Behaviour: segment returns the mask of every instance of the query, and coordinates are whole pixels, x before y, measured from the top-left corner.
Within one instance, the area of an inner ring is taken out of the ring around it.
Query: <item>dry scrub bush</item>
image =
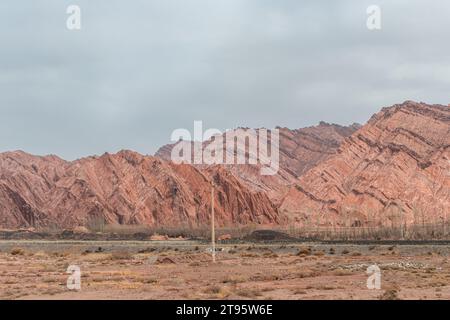
[[[108,224],[103,227],[103,232],[108,233],[114,233],[120,235],[130,235],[139,233],[150,234],[151,234],[151,230],[148,226],[140,225],[126,225],[112,224]]]
[[[226,277],[222,280],[222,283],[234,284],[246,282],[248,281],[248,278],[244,277],[245,276],[234,275],[230,275]]]
[[[13,248],[10,253],[12,254],[10,255],[21,255],[21,256],[25,254],[25,250],[21,248]]]
[[[395,289],[388,289],[378,298],[381,300],[399,300],[398,293],[399,292]]]
[[[132,255],[129,252],[125,251],[116,251],[111,254],[111,260],[127,260],[132,259]]]
[[[301,255],[310,255],[312,251],[313,250],[309,247],[307,248],[300,248],[298,253],[296,254],[300,256]]]
[[[260,296],[261,296],[261,292],[259,290],[248,288],[241,288],[235,291],[236,294],[242,297],[250,298],[254,298]]]

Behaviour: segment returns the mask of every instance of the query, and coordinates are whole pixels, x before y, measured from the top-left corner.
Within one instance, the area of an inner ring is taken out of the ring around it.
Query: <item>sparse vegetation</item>
[[[12,254],[10,255],[23,255],[25,254],[25,250],[21,248],[13,248],[10,253]]]
[[[437,240],[450,239],[450,221],[443,221],[439,223],[431,223],[417,218],[414,223],[409,225],[398,223],[394,219],[390,226],[379,225],[379,221],[352,222],[349,220],[346,224],[340,225],[317,226],[313,221],[306,220],[303,226],[290,225],[289,227],[280,226],[276,227],[271,227],[269,231],[277,232],[284,235],[301,240],[340,240],[344,241],[359,240]],[[141,225],[131,225],[107,224],[102,217],[89,217],[86,227],[93,233],[88,236],[101,237],[102,233],[108,239],[108,234],[116,237],[141,240],[145,240],[154,235],[166,236],[170,238],[197,239],[210,240],[210,226],[193,226],[185,225],[174,227],[152,227]],[[253,232],[268,229],[255,225],[249,226],[224,227],[215,229],[217,239],[222,235],[229,235],[232,241],[238,239],[248,239]],[[42,236],[57,237],[63,234],[66,239],[69,235],[67,231],[53,226],[48,226],[39,230]],[[375,218],[376,214],[369,214],[369,218]],[[289,241],[289,239],[280,239],[280,241]]]
[[[244,243],[225,244],[218,247],[217,261],[214,265],[203,241],[181,242],[174,241],[158,242],[73,242],[68,245],[64,242],[46,241],[37,246],[29,242],[18,242],[14,246],[10,242],[0,247],[0,282],[4,284],[4,289],[0,291],[0,298],[16,299],[25,296],[32,299],[53,297],[59,299],[93,297],[98,292],[108,293],[100,298],[177,299],[270,299],[318,299],[427,299],[432,298],[449,299],[450,266],[448,256],[450,252],[449,246],[441,244],[407,245],[398,244],[391,250],[392,244],[377,244],[377,250],[371,252],[369,244],[323,243],[300,244],[296,243]],[[77,263],[82,269],[82,291],[69,293],[65,287],[67,266]],[[367,265],[378,264],[382,271],[382,290],[366,290]],[[12,249],[23,249],[24,254],[11,255]],[[230,254],[231,248],[239,254]],[[391,256],[392,251],[401,256]],[[303,257],[296,256],[301,250]],[[358,257],[355,253],[361,254],[364,258]]]
[[[225,277],[222,281],[222,283],[235,284],[242,283],[248,281],[248,280],[246,277],[237,275],[232,275]]]
[[[130,252],[126,251],[116,251],[111,254],[111,259],[114,260],[127,260],[132,259],[132,256]]]
[[[398,291],[395,289],[388,289],[380,296],[380,300],[399,300],[398,295]]]
[[[298,254],[299,255],[310,255],[312,251],[310,247],[306,247],[308,248],[300,248]]]
[[[238,296],[249,298],[254,298],[260,296],[261,296],[261,292],[258,290],[250,288],[241,288],[235,291]]]

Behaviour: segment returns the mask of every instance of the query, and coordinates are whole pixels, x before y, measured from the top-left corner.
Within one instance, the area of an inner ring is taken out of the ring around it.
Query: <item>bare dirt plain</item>
[[[219,245],[216,264],[212,263],[207,243],[192,241],[16,241],[0,241],[0,299],[450,299],[450,248],[449,244],[395,245],[305,243],[244,243]],[[69,265],[78,265],[81,270],[81,291],[69,291],[66,286],[68,275],[66,271]],[[381,290],[367,290],[367,267],[376,263],[381,269]]]

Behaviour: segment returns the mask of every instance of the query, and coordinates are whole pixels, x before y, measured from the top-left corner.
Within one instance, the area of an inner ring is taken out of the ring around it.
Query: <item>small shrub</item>
[[[300,289],[295,289],[293,293],[295,295],[303,295],[308,293],[304,290]]]
[[[320,257],[320,256],[324,256],[326,254],[322,251],[318,251],[314,253],[314,255]]]
[[[334,275],[337,276],[345,276],[352,275],[352,272],[348,271],[349,270],[338,269],[334,271]]]
[[[201,266],[201,263],[197,261],[196,261],[189,263],[189,266],[193,267],[197,267]]]
[[[399,300],[398,293],[396,289],[391,289],[387,290],[379,297],[381,301],[382,300]]]
[[[142,282],[144,283],[147,284],[155,284],[159,281],[158,280],[154,278],[149,278],[151,279],[146,279]]]
[[[250,298],[254,298],[262,295],[261,294],[258,290],[257,290],[246,288],[242,288],[238,290],[237,289],[236,294],[242,297]]]
[[[266,252],[262,255],[266,258],[277,258],[278,256],[277,254],[271,251],[268,251]]]
[[[116,251],[111,254],[111,259],[114,260],[128,260],[132,258],[132,256],[129,252],[125,251]]]
[[[310,247],[306,247],[308,248],[300,248],[298,253],[296,254],[300,256],[303,255],[310,255],[312,251]]]
[[[221,287],[217,286],[211,286],[207,287],[204,291],[204,293],[211,294],[217,294],[221,291]]]
[[[241,283],[248,281],[247,277],[235,275],[225,277],[222,281],[222,283],[234,284]]]
[[[25,253],[24,249],[20,248],[13,248],[10,253],[12,254],[10,255],[24,255]]]

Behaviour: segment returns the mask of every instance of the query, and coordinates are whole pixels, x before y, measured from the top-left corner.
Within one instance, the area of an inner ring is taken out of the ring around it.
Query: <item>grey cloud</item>
[[[382,107],[407,100],[415,100],[445,104],[449,103],[450,65],[448,38],[450,31],[450,3],[444,0],[429,2],[417,0],[380,1],[350,0],[339,1],[257,0],[158,0],[143,1],[95,0],[57,1],[47,0],[25,1],[3,0],[0,5],[0,151],[20,149],[37,154],[53,153],[69,159],[126,148],[149,154],[168,141],[173,130],[182,127],[192,130],[193,120],[203,120],[205,126],[223,129],[239,126],[260,127],[286,126],[294,128],[317,124],[321,120],[344,124],[365,121]],[[68,4],[79,4],[82,11],[82,31],[68,31],[65,26],[67,16],[65,11]],[[382,31],[370,32],[366,27],[366,8],[376,2],[382,9]]]

